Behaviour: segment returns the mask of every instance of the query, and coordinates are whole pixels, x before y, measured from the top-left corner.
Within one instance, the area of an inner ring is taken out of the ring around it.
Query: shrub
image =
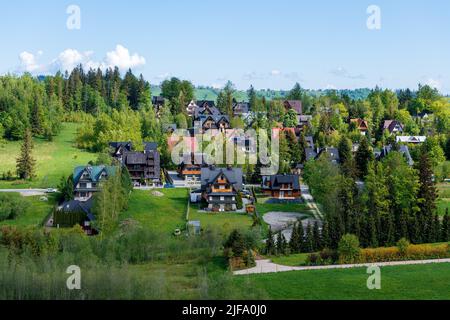
[[[350,263],[354,263],[358,262],[360,255],[360,244],[358,239],[355,235],[349,234],[345,234],[341,239],[338,246],[339,263],[343,264]]]
[[[403,248],[395,247],[361,249],[360,262],[365,263],[410,260],[439,259],[450,257],[449,244],[435,245],[426,244],[418,245],[408,245],[405,250],[405,243],[402,243]]]
[[[13,194],[1,193],[0,196],[0,221],[8,220],[12,220],[17,218],[25,212],[29,205],[29,202],[21,196],[17,194]]]
[[[407,239],[403,238],[397,242],[397,248],[398,248],[401,255],[404,256],[407,254],[408,247],[410,246],[410,242]]]

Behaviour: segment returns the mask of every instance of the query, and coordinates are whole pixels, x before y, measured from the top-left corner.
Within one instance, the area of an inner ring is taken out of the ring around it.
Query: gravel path
[[[316,266],[294,267],[280,265],[273,263],[269,260],[256,260],[256,267],[248,269],[236,271],[233,272],[234,275],[258,274],[265,273],[271,273],[293,271],[321,270],[326,269],[342,269],[363,267],[376,266],[387,266],[410,265],[415,265],[437,263],[450,263],[450,259],[436,259],[432,260],[424,260],[406,261],[388,262],[376,263],[354,264],[338,265]]]
[[[301,213],[289,212],[267,212],[263,217],[264,221],[271,226],[272,231],[276,233],[281,230],[287,241],[290,241],[291,236],[292,232],[292,227],[299,219],[309,216]],[[314,223],[314,219],[306,219],[301,221],[305,227],[309,222]]]
[[[46,195],[46,189],[0,189],[0,192],[9,193],[18,193],[25,197],[38,196]]]
[[[323,215],[319,209],[312,196],[310,193],[309,188],[307,185],[302,184],[301,187],[302,198],[305,200],[309,208],[312,209],[314,215],[316,219],[321,220],[323,220]]]

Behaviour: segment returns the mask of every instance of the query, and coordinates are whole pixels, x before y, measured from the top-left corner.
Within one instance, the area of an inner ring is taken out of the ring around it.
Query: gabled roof
[[[357,129],[362,130],[368,130],[368,122],[366,120],[358,118],[359,119],[350,119],[351,124],[352,123],[356,123]]]
[[[309,148],[314,148],[314,141],[313,136],[305,136],[305,140]]]
[[[408,143],[422,143],[426,141],[426,136],[397,136],[396,139],[397,142]]]
[[[241,168],[219,168],[212,166],[207,168],[202,168],[201,173],[201,182],[202,190],[205,190],[218,179],[219,176],[223,174],[229,182],[229,183],[233,185],[234,189],[238,191],[242,189],[243,185],[242,184],[242,177],[243,177]]]
[[[318,158],[323,154],[324,154],[328,157],[330,161],[335,162],[340,162],[340,158],[338,149],[334,147],[324,147],[326,148],[322,148],[317,155],[316,158]]]
[[[401,129],[399,130],[403,130],[403,126],[399,121],[395,120],[385,120],[383,126],[383,131],[386,130],[388,130],[391,134],[395,128],[398,127]]]
[[[305,148],[305,153],[306,161],[309,161],[311,159],[316,159],[317,155],[317,154],[316,150],[312,147],[307,147],[309,148]]]
[[[265,176],[263,180],[263,187],[265,181],[270,180],[271,187],[269,188],[275,190],[280,189],[281,184],[292,184],[293,188],[293,189],[298,190],[300,189],[299,177],[298,175],[288,174],[278,174],[280,175]]]
[[[147,156],[145,153],[141,152],[127,152],[124,157],[124,164],[131,165],[144,164],[144,166],[147,162]]]
[[[156,151],[158,147],[158,144],[155,142],[144,142],[144,151]]]
[[[91,181],[94,182],[99,182],[101,177],[102,173],[106,173],[107,176],[114,175],[116,171],[116,167],[112,166],[107,166],[102,165],[98,166],[80,166],[75,168],[73,173],[73,177],[74,185],[77,185],[83,173],[86,172],[88,173]]]
[[[67,201],[60,205],[58,209],[62,212],[67,213],[76,213],[80,212],[85,213],[88,218],[90,221],[94,221],[95,219],[94,215],[92,213],[93,202],[93,198],[88,199],[90,200],[84,202],[76,200]]]
[[[133,144],[130,142],[110,142],[109,145],[110,148],[113,149],[113,153],[116,154],[121,150],[131,151],[133,147]]]
[[[302,110],[302,101],[298,100],[286,100],[284,103],[285,107],[288,108],[295,110],[298,115],[300,115],[303,113]]]
[[[164,105],[165,99],[164,97],[160,96],[153,96],[152,99],[152,103],[154,106],[159,105]]]
[[[404,145],[400,145],[398,151],[405,157],[408,164],[408,165],[413,166],[414,164],[414,162],[410,154],[408,146]],[[390,152],[394,151],[392,145],[387,145],[382,148],[378,154],[376,154],[377,160],[380,160],[387,156]]]
[[[233,103],[233,112],[235,113],[244,114],[249,112],[250,108],[250,104],[246,102],[235,102],[237,103]]]
[[[202,127],[206,121],[211,120],[216,124],[223,120],[227,122],[227,123],[231,122],[229,121],[229,117],[224,115],[208,115],[204,116],[200,116],[199,118],[199,122],[200,120]]]

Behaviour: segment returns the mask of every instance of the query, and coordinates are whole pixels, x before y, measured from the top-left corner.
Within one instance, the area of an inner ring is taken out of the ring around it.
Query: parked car
[[[46,191],[46,193],[54,193],[58,192],[58,190],[54,188],[48,188]]]

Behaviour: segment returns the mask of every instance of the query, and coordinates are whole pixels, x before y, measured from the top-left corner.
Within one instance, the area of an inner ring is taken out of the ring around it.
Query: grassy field
[[[34,146],[33,157],[37,160],[36,171],[37,176],[32,182],[14,181],[0,181],[0,188],[4,189],[13,188],[38,188],[57,187],[62,175],[67,176],[71,174],[74,167],[81,165],[85,165],[91,160],[96,160],[96,154],[83,151],[78,149],[74,146],[77,124],[69,123],[63,123],[61,133],[53,139],[55,140],[51,142],[38,138],[34,140]],[[9,170],[15,173],[16,161],[20,151],[21,141],[9,142],[9,141],[0,145],[0,174]]]
[[[152,195],[152,191],[148,191],[134,190],[131,197],[128,210],[121,214],[121,220],[128,219],[132,219],[138,221],[143,227],[156,230],[171,233],[177,228],[181,228],[185,226],[185,215],[188,196],[187,189],[163,189],[157,191],[163,193],[164,197],[159,197]]]
[[[309,254],[307,253],[301,253],[299,254],[294,254],[287,256],[276,256],[268,257],[272,260],[271,261],[277,264],[288,266],[299,266],[304,265]]]
[[[256,204],[256,208],[259,214],[263,215],[269,212],[290,212],[303,213],[308,215],[312,215],[312,213],[309,208],[305,204],[301,203],[297,203],[275,204],[265,202],[270,199],[268,198],[258,198],[258,203]]]
[[[1,222],[0,221],[0,225],[22,226],[20,227],[30,226],[30,227],[34,226],[36,227],[41,225],[46,217],[49,215],[56,201],[55,197],[52,195],[48,195],[48,201],[40,201],[41,196],[25,197],[22,199],[28,203],[28,207],[25,213],[16,219],[14,220],[8,220]]]
[[[213,228],[221,230],[223,234],[227,234],[234,229],[243,229],[248,228],[252,226],[253,222],[252,218],[246,214],[240,213],[210,213],[200,212],[196,210],[191,210],[189,218],[191,220],[196,220],[200,221],[203,229]]]
[[[303,271],[297,271],[267,274],[239,276],[235,280],[236,285],[243,286],[265,291],[271,299],[310,300],[333,300],[337,299],[348,300],[380,300],[385,299],[389,300],[418,299],[450,299],[449,285],[450,281],[450,264],[415,265],[405,266],[385,267],[381,268],[381,290],[368,290],[366,284],[369,275],[364,268]]]
[[[442,183],[437,186],[439,193],[438,207],[438,211],[440,215],[444,215],[446,211],[447,207],[450,211],[450,183]]]

